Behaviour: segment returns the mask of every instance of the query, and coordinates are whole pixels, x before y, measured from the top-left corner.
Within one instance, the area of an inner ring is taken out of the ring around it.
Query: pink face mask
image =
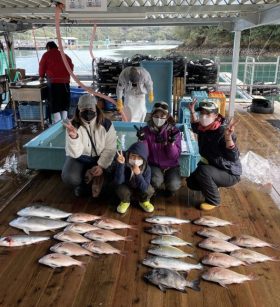
[[[207,115],[203,114],[199,116],[199,120],[200,124],[204,127],[206,127],[213,123],[215,120],[215,118],[213,118]]]

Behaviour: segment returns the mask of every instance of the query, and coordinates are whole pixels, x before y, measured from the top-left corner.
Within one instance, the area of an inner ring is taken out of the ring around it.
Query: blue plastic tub
[[[65,160],[65,130],[60,122],[46,130],[23,146],[27,149],[27,158],[28,168],[33,169],[38,169],[61,170]],[[178,124],[177,127],[182,131],[187,150],[181,154],[180,160],[181,174],[182,176],[187,177],[195,168],[198,153],[194,142],[191,138],[190,132],[187,126],[182,124]],[[113,122],[115,128],[119,139],[121,141],[122,149],[125,150],[133,143],[137,141],[134,125],[139,127],[145,123],[117,122]]]
[[[80,97],[88,92],[83,89],[78,87],[71,86],[70,89],[70,106],[72,107],[76,107],[76,106],[78,102]]]
[[[14,128],[15,126],[14,115],[13,110],[6,110],[8,109],[0,111],[0,130],[10,130]]]

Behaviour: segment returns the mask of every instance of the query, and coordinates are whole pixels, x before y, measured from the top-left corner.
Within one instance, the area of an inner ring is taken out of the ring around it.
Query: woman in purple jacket
[[[148,162],[151,168],[152,174],[151,184],[155,189],[159,189],[162,185],[164,183],[166,194],[167,196],[171,196],[181,187],[181,180],[179,163],[179,159],[181,152],[181,135],[179,130],[175,125],[175,121],[168,111],[168,104],[164,102],[155,103],[151,114],[151,118],[147,126],[139,130],[137,133],[139,140],[146,140],[149,150]]]

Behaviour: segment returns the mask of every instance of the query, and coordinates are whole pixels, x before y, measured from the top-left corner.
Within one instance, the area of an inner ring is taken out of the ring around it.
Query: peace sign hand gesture
[[[188,104],[188,107],[191,113],[194,113],[195,111],[195,106],[197,102],[197,98],[193,98],[192,102]]]
[[[123,152],[121,151],[117,151],[117,162],[121,164],[124,164],[125,162],[125,157],[123,156]]]
[[[232,136],[233,132],[234,132],[235,128],[239,123],[240,122],[239,118],[238,120],[236,120],[233,118],[231,118],[231,119],[225,130],[225,138],[227,139]]]
[[[69,136],[73,139],[77,138],[78,136],[77,129],[72,125],[71,121],[67,120],[64,120],[63,123],[63,125],[66,129]]]

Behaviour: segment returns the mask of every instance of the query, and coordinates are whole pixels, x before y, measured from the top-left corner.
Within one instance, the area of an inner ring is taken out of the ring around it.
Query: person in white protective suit
[[[149,101],[152,103],[154,99],[153,90],[153,82],[149,73],[145,68],[141,67],[126,67],[121,73],[119,77],[116,91],[117,93],[117,108],[120,112],[123,110],[126,116],[128,121],[133,122],[144,122],[147,111],[146,106],[145,99],[145,95],[148,94],[149,96]],[[124,94],[124,106],[122,99]]]

